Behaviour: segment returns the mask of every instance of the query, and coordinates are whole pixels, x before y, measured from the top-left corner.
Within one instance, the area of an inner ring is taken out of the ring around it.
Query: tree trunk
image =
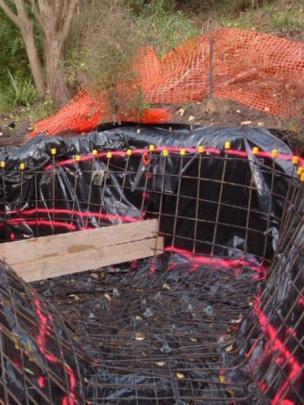
[[[22,29],[21,30],[21,34],[24,41],[29,61],[31,71],[34,81],[39,97],[43,98],[45,96],[46,90],[45,80],[42,66],[37,47],[35,40],[34,30],[33,27],[27,27]]]
[[[46,38],[45,43],[45,67],[46,75],[47,87],[52,99],[59,106],[61,106],[69,101],[70,98],[68,90],[65,84],[63,73],[61,69],[60,64],[63,59],[63,51],[61,42],[56,39],[52,38]]]

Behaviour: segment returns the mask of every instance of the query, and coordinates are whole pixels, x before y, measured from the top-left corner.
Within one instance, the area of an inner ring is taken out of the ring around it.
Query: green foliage
[[[293,12],[289,12],[275,11],[275,9],[273,13],[271,13],[271,17],[270,21],[271,23],[271,27],[275,30],[291,30],[296,29],[294,30],[300,29],[304,30],[304,14]]]
[[[17,106],[30,104],[36,100],[36,91],[31,81],[31,78],[26,51],[18,28],[10,21],[1,8],[0,9],[0,112],[3,113],[8,112]],[[29,96],[29,100],[25,99]]]
[[[40,102],[33,104],[27,114],[27,116],[30,121],[34,122],[45,118],[55,113],[57,109],[56,105],[53,102],[50,96],[48,94],[43,101],[42,99]]]
[[[8,82],[7,70],[11,71],[13,75],[16,75],[24,77],[28,77],[30,73],[28,67],[28,62],[25,48],[19,31],[9,19],[5,15],[0,7],[0,86],[6,86]]]
[[[218,22],[220,21],[221,25],[245,29],[255,29],[264,32],[274,34],[283,34],[284,36],[294,38],[295,36],[300,39],[304,39],[304,12],[302,0],[293,0],[293,2],[289,3],[285,0],[278,0],[274,1],[264,2],[261,6],[246,12],[241,13],[235,16],[231,15],[223,15],[218,17]]]
[[[38,95],[36,89],[31,80],[25,78],[21,78],[17,76],[13,76],[10,71],[8,71],[9,85],[7,93],[9,98],[14,106],[28,106],[34,103],[38,99]]]
[[[187,39],[199,33],[198,32],[190,18],[181,11],[168,11],[170,9],[164,0],[155,0],[150,3],[150,5],[145,7],[140,15],[135,19],[135,27],[137,34],[146,45],[154,46],[160,56],[169,50],[177,46]]]
[[[125,0],[125,3],[127,7],[128,7],[137,14],[145,13],[149,8],[151,9],[160,8],[165,11],[170,12],[174,12],[176,9],[177,3],[176,5],[176,0],[149,0],[151,1],[143,0]]]
[[[13,104],[7,93],[6,89],[2,88],[0,88],[0,114],[3,113],[8,113],[13,108]]]

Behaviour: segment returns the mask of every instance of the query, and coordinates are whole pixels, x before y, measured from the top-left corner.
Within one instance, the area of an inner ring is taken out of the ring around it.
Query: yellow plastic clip
[[[169,155],[169,151],[166,149],[165,148],[162,152],[162,154],[164,157],[168,157]]]
[[[112,157],[112,152],[107,152],[107,159],[111,159]]]
[[[205,147],[203,146],[199,146],[197,149],[198,153],[205,153]]]
[[[129,158],[132,154],[132,150],[130,149],[128,149],[126,153],[128,157],[129,155]]]
[[[92,152],[92,154],[95,158],[98,154],[98,150],[94,149]]]
[[[259,148],[257,147],[253,147],[252,151],[254,155],[257,155],[259,152]]]
[[[292,162],[294,165],[298,165],[300,160],[299,156],[293,156],[292,158]]]
[[[297,173],[299,176],[303,176],[302,175],[304,172],[304,167],[299,167],[297,171]]]
[[[81,156],[80,155],[76,155],[75,158],[75,159],[78,163],[81,159]]]
[[[6,162],[5,161],[1,161],[0,164],[0,168],[4,169],[6,165]]]
[[[303,182],[304,182],[304,174],[303,172],[300,178],[300,181]]]
[[[154,152],[155,150],[155,145],[149,145],[149,150],[150,152]]]
[[[273,159],[277,159],[279,154],[279,151],[277,149],[273,149],[275,150],[272,150],[272,155]]]
[[[231,142],[230,141],[226,141],[224,146],[225,150],[231,149]]]
[[[55,156],[57,152],[56,148],[52,148],[51,151],[51,155],[54,156]]]
[[[222,384],[226,384],[227,380],[226,382],[226,379],[224,375],[220,375],[219,378],[219,379]]]
[[[22,172],[25,168],[25,163],[21,162],[19,166],[19,168]]]
[[[181,156],[185,156],[186,154],[186,149],[182,148],[181,150],[180,148],[180,154]]]

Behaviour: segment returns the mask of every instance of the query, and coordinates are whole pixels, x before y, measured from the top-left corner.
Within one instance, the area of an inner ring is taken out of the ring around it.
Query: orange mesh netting
[[[257,32],[231,29],[220,29],[214,32],[192,38],[167,54],[159,60],[153,48],[139,49],[134,66],[136,78],[131,85],[121,84],[116,87],[121,100],[130,100],[138,89],[142,91],[144,102],[152,104],[167,104],[171,105],[194,101],[200,101],[207,96],[236,101],[267,113],[283,117],[291,117],[303,114],[304,86],[304,44]],[[41,133],[52,135],[69,131],[75,132],[90,131],[101,123],[114,120],[111,115],[107,96],[104,94],[97,99],[86,92],[82,92],[55,115],[36,124],[31,136]],[[115,115],[115,120],[132,121],[146,123],[158,123],[167,122],[172,118],[169,110],[162,108],[151,108],[139,113],[127,113],[122,111]]]

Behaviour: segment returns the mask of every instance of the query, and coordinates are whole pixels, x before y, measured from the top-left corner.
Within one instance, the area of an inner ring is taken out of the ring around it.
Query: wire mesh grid
[[[78,342],[87,357],[75,354],[78,362],[87,365],[79,378],[85,386],[79,397],[96,404],[202,404],[267,403],[280,404],[303,403],[304,395],[301,385],[303,348],[301,333],[303,329],[303,275],[303,187],[293,175],[284,174],[275,160],[231,157],[225,152],[219,155],[181,151],[177,153],[152,150],[139,153],[127,152],[115,157],[110,153],[100,156],[96,153],[82,161],[77,157],[71,162],[56,162],[54,156],[52,165],[38,172],[21,171],[19,187],[11,190],[4,181],[3,208],[10,201],[16,201],[2,218],[2,238],[12,240],[66,231],[83,230],[115,223],[138,221],[155,217],[159,219],[161,234],[165,236],[165,255],[83,274],[37,283],[34,288],[54,304]]]

